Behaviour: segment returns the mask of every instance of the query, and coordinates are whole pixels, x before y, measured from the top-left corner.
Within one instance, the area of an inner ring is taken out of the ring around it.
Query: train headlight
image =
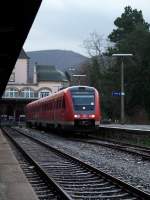
[[[80,115],[79,114],[75,114],[74,117],[75,118],[80,118]]]
[[[91,118],[95,118],[95,115],[93,114],[88,116]]]

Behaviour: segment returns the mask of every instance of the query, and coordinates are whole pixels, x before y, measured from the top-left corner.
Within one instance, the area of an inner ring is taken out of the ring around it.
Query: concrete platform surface
[[[0,200],[36,200],[38,199],[31,186],[25,176],[22,170],[19,165],[19,164],[14,155],[10,147],[2,133],[0,129]]]

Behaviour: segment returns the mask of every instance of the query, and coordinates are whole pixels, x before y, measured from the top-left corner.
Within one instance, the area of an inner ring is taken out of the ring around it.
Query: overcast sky
[[[114,20],[121,15],[124,11],[124,7],[130,5],[133,9],[142,10],[144,18],[146,22],[150,23],[150,0],[43,0],[40,8],[36,17],[33,25],[26,40],[24,47],[25,51],[56,49],[71,50],[77,52],[86,56],[86,52],[82,45],[84,40],[88,38],[90,33],[96,32],[100,35],[107,37],[110,32],[115,28],[113,24]]]

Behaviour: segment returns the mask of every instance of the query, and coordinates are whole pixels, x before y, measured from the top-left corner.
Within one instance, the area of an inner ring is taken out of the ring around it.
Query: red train
[[[54,94],[40,99],[30,103],[26,106],[26,122],[28,126],[47,127],[59,128],[66,129],[72,129],[76,130],[83,129],[81,130],[94,128],[98,127],[101,119],[101,115],[99,97],[98,91],[95,88],[86,86],[73,86],[62,90]]]

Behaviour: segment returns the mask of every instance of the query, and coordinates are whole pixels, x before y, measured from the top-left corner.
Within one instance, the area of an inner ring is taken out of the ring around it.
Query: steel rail
[[[141,199],[145,200],[150,199],[150,195],[128,184],[114,177],[103,172],[98,169],[87,164],[83,162],[79,159],[69,155],[65,153],[65,154],[59,150],[56,149],[52,147],[46,142],[41,141],[36,138],[36,139],[26,134],[21,132],[21,134],[22,134],[35,141],[41,144],[46,146],[47,147],[52,151],[56,153],[57,155],[61,155],[62,157],[67,158],[72,162],[78,164],[78,165],[83,167],[84,165],[84,169],[89,170],[89,171],[94,173],[95,174],[99,177],[104,179],[108,181],[114,185],[116,185],[124,191],[126,191],[125,194],[126,192],[129,196],[130,193],[131,197],[125,199]],[[113,198],[115,199],[116,198],[112,196],[112,198]],[[74,181],[69,180],[72,182]],[[19,130],[18,132],[20,132]]]
[[[36,194],[39,199],[40,200],[53,200],[60,199],[60,198],[57,193],[56,195],[56,190],[54,190],[53,186],[48,183],[48,182],[36,167],[33,163],[31,163],[29,159],[21,152],[19,150],[11,140],[6,136],[11,147],[24,173]]]
[[[121,143],[113,141],[105,140],[102,139],[97,137],[96,138],[94,137],[89,137],[92,139],[88,139],[74,138],[76,139],[72,138],[70,138],[74,141],[88,143],[90,144],[103,146],[106,147],[111,148],[122,151],[132,154],[135,154],[144,158],[145,159],[150,160],[150,148],[140,147],[136,145],[126,144]],[[95,140],[97,141],[94,141]]]
[[[26,151],[22,148],[21,147],[8,133],[5,129],[2,129],[2,130],[7,136],[21,152],[29,161],[31,164],[32,162],[32,165],[36,167],[36,168],[45,180],[51,185],[55,188],[55,190],[61,195],[58,195],[58,197],[61,196],[60,199],[61,200],[73,200],[66,192],[62,187],[60,187],[52,177],[48,176],[38,163],[34,160],[32,158]]]
[[[120,144],[118,145],[122,144],[120,145],[126,145],[130,147],[133,147],[141,149],[144,151],[146,151],[150,152],[150,147],[142,146],[134,144],[127,143],[113,140],[114,139],[105,139],[101,137],[95,136],[89,134],[88,136],[89,140],[91,138],[92,139],[96,139],[97,141],[97,139],[106,142],[104,141],[109,142],[111,142],[115,144]]]

